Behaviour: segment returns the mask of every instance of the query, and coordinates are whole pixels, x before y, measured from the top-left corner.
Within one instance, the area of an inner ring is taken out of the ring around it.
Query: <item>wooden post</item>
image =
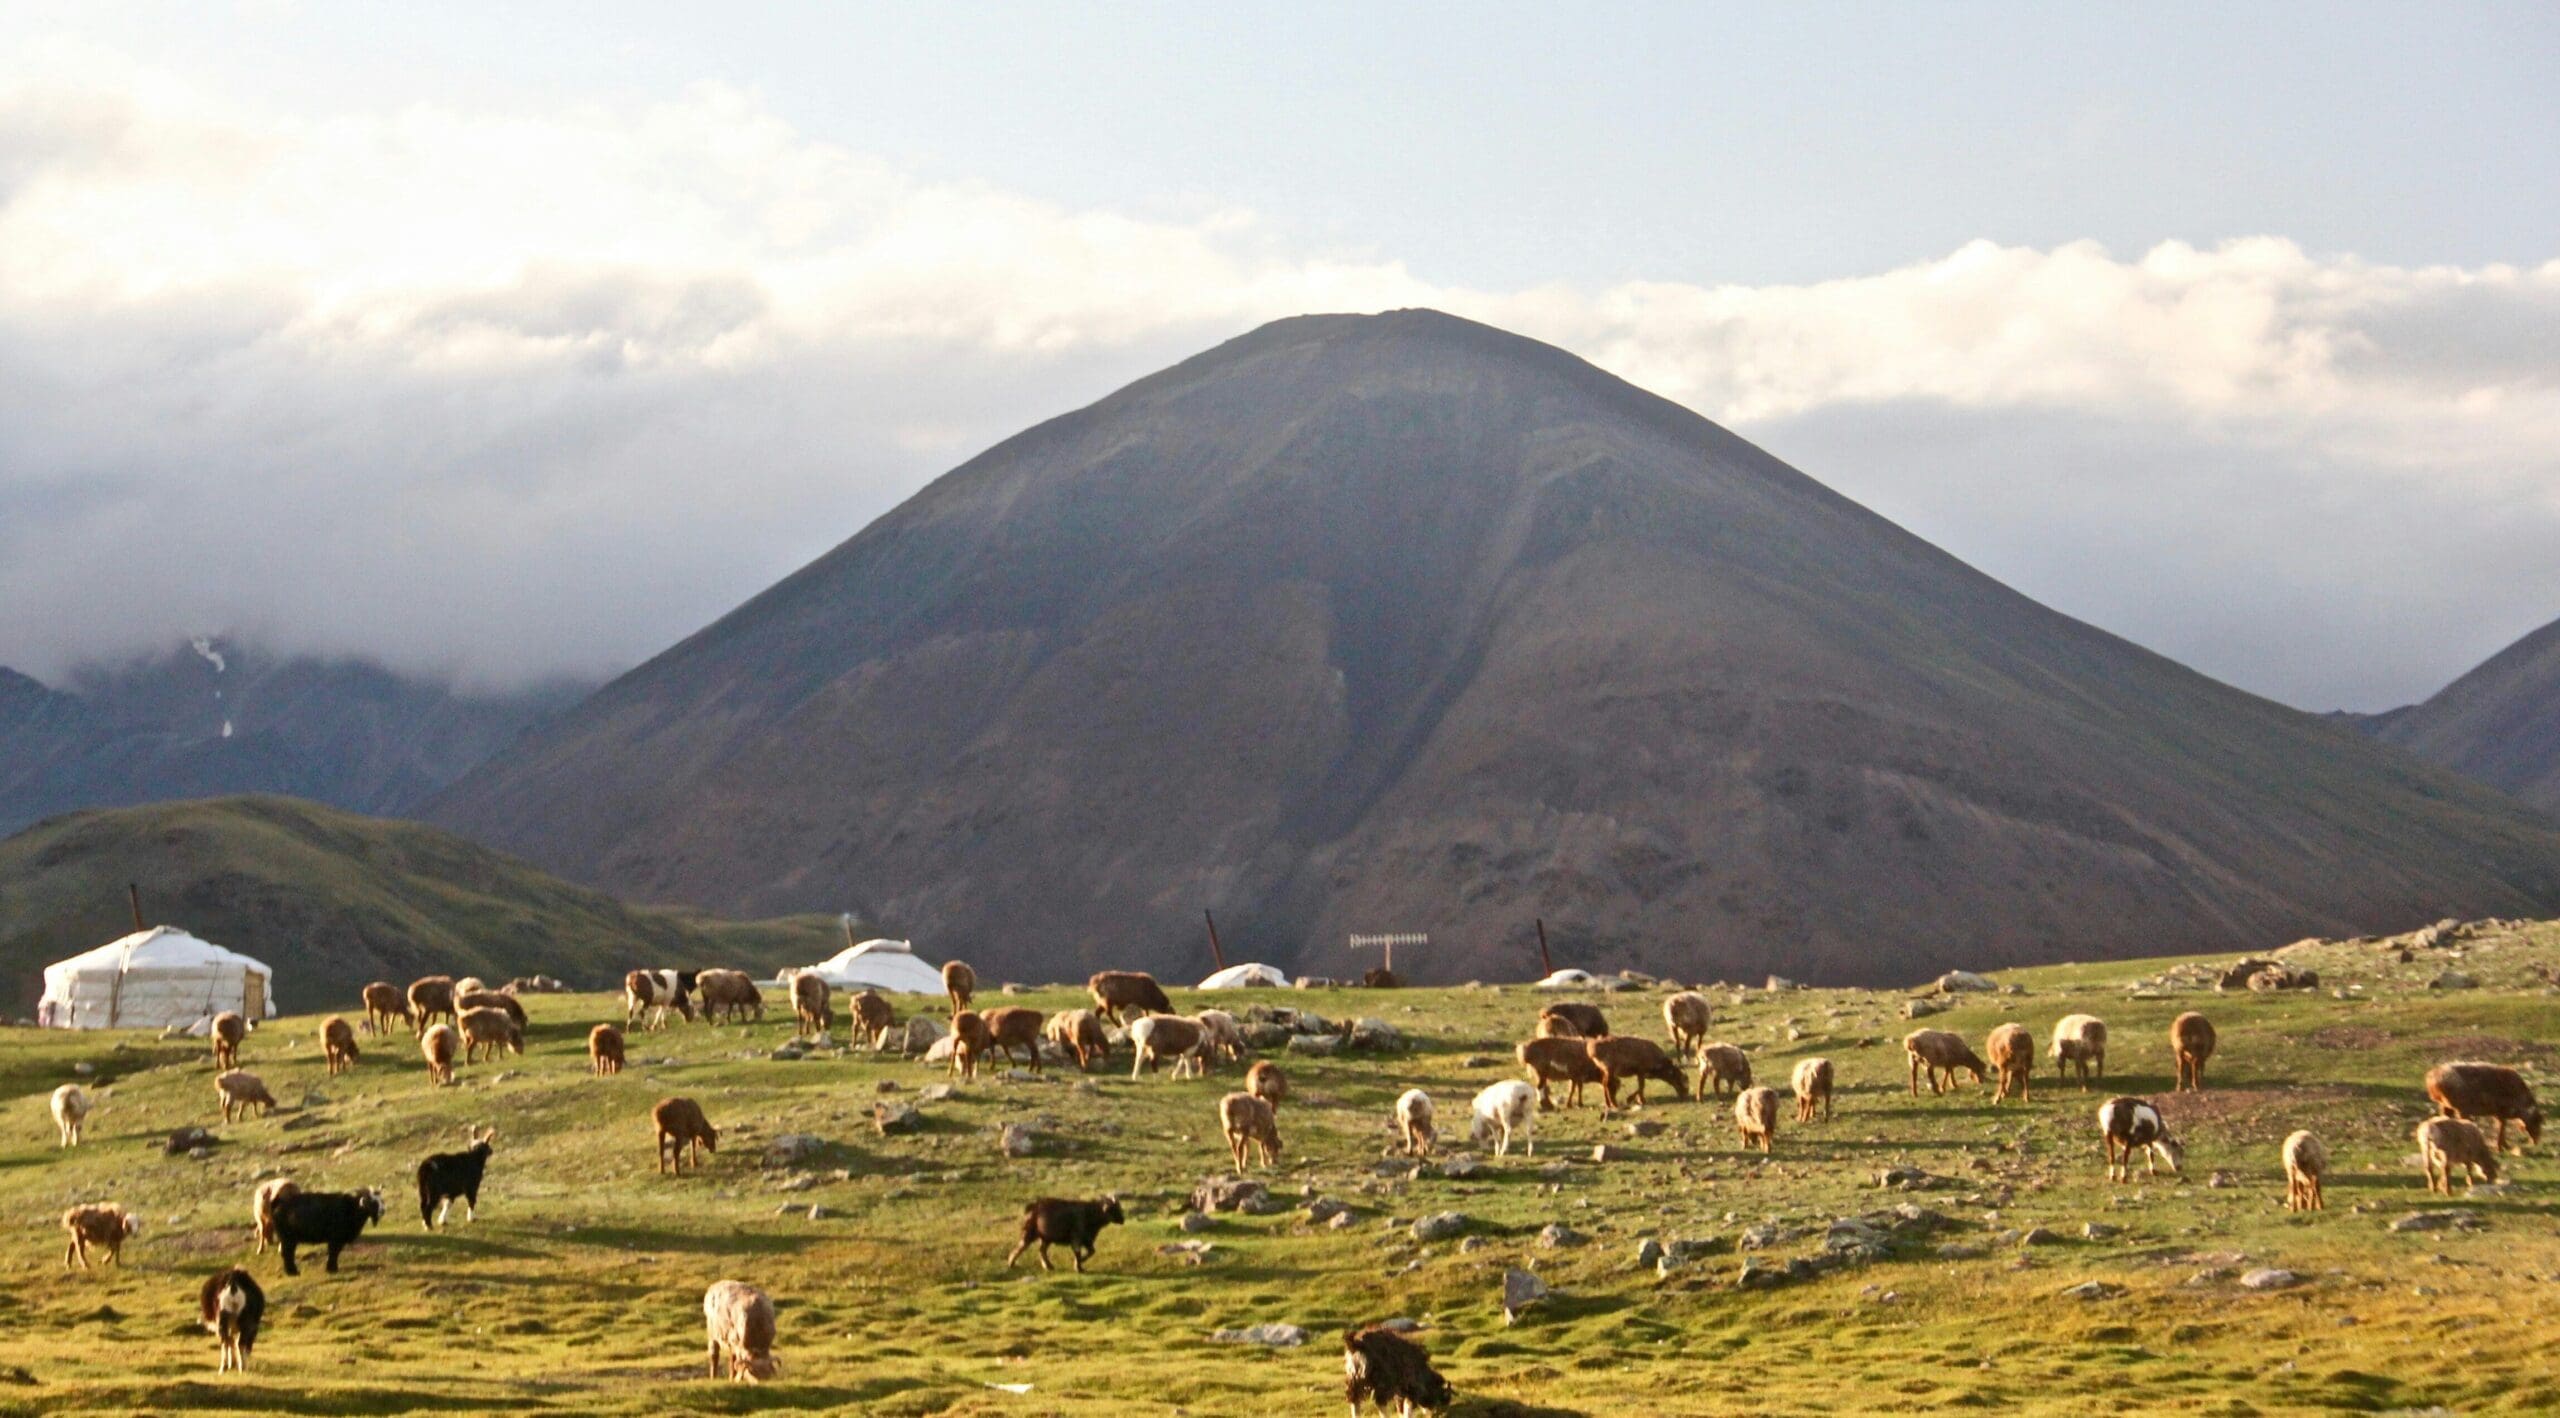
[[[854,919],[852,913],[846,912],[840,914],[840,920],[848,949],[857,943],[854,938]]]
[[[1536,918],[1536,927],[1541,958],[1547,975],[1552,975],[1555,971],[1549,951],[1547,935],[1542,918]]]
[[[128,882],[128,893],[135,932],[140,932],[147,929],[139,904],[138,884]]]
[[[1220,940],[1215,925],[1213,912],[1204,907],[1204,917],[1207,927],[1209,941],[1217,969],[1221,971],[1227,968]]]

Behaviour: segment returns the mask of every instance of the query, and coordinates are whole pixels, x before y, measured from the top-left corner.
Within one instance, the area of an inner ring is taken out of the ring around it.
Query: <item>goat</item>
[[[2187,1011],[2177,1016],[2170,1026],[2169,1038],[2176,1069],[2175,1091],[2201,1091],[2201,1077],[2204,1066],[2214,1053],[2218,1034],[2210,1022],[2201,1012]]]
[[[325,1247],[327,1272],[337,1273],[341,1250],[359,1238],[367,1224],[378,1224],[383,1218],[382,1194],[370,1188],[352,1193],[297,1191],[278,1197],[273,1206],[274,1230],[286,1275],[299,1275],[296,1250],[304,1245]]]
[[[2286,1208],[2291,1211],[2324,1210],[2323,1180],[2329,1161],[2325,1148],[2309,1130],[2297,1130],[2289,1135],[2282,1144],[2281,1155],[2287,1179]]]
[[[866,989],[851,995],[848,1007],[860,1036],[870,1039],[875,1055],[885,1046],[886,1037],[896,1023],[895,1010],[887,999],[873,990]]]
[[[1822,1119],[1828,1121],[1832,1117],[1835,1071],[1832,1061],[1826,1058],[1814,1057],[1799,1061],[1792,1072],[1791,1083],[1796,1103],[1796,1121],[1808,1123],[1814,1121],[1818,1105]]]
[[[419,978],[408,987],[407,998],[413,1031],[423,1032],[439,1016],[451,1023],[458,1020],[453,979],[449,976],[438,975]]]
[[[494,1144],[495,1129],[465,1128],[470,1147],[460,1152],[432,1154],[420,1163],[415,1174],[422,1228],[430,1231],[443,1222],[451,1201],[459,1198],[466,1202],[466,1221],[476,1222],[476,1200]]]
[[[1580,1107],[1584,1084],[1601,1082],[1602,1073],[1593,1061],[1582,1038],[1542,1036],[1520,1043],[1515,1055],[1536,1084],[1542,1112],[1555,1110],[1549,1086],[1560,1083],[1567,1085],[1567,1107]]]
[[[1747,1148],[1756,1144],[1765,1154],[1772,1152],[1779,1111],[1779,1096],[1773,1088],[1758,1086],[1743,1091],[1735,1100],[1734,1113],[1743,1145]]]
[[[1129,1037],[1134,1057],[1132,1076],[1133,1081],[1161,1060],[1170,1058],[1175,1061],[1174,1074],[1177,1078],[1194,1069],[1205,1072],[1205,1063],[1200,1056],[1206,1036],[1197,1020],[1175,1015],[1148,1015],[1129,1025]]]
[[[230,1010],[215,1014],[209,1030],[213,1063],[217,1070],[229,1070],[237,1068],[239,1063],[239,1051],[248,1030],[247,1022],[241,1014]]]
[[[352,1070],[361,1057],[355,1030],[342,1017],[333,1015],[324,1022],[322,1036],[327,1073],[333,1076]]]
[[[1691,1096],[1682,1070],[1657,1043],[1637,1036],[1605,1036],[1587,1037],[1585,1046],[1593,1064],[1599,1069],[1605,1104],[1612,1110],[1618,1107],[1617,1089],[1622,1081],[1632,1080],[1634,1086],[1633,1107],[1645,1105],[1645,1083],[1656,1079],[1672,1087],[1677,1098],[1685,1101]]]
[[[226,1123],[250,1115],[252,1108],[261,1114],[272,1113],[276,1101],[259,1077],[236,1068],[221,1074],[214,1080],[220,1102],[222,1118]]]
[[[742,1013],[755,1021],[761,1022],[764,1007],[760,990],[745,972],[729,969],[712,969],[699,972],[694,991],[700,1002],[702,1016],[707,1022],[716,1016],[734,1023]]]
[[[1662,1011],[1671,1041],[1671,1052],[1681,1056],[1693,1056],[1696,1049],[1707,1041],[1707,1031],[1712,1021],[1712,1009],[1707,997],[1697,991],[1682,991],[1671,995],[1663,1001]]]
[[[946,992],[955,1013],[967,1010],[974,995],[977,983],[974,970],[965,963],[955,959],[945,962],[941,972]]]
[[[952,1072],[966,1079],[974,1079],[980,1061],[992,1048],[993,1040],[983,1015],[973,1010],[962,1010],[952,1016],[950,1066]]]
[[[660,1031],[665,1028],[667,1011],[672,1007],[689,1023],[695,1017],[688,991],[678,971],[670,969],[630,971],[625,977],[626,1029],[639,1026],[645,1013],[648,1018],[647,1028]]]
[[[1094,1253],[1100,1232],[1109,1225],[1125,1223],[1125,1216],[1116,1195],[1108,1195],[1093,1202],[1041,1197],[1028,1204],[1022,1217],[1019,1244],[1007,1255],[1006,1268],[1011,1269],[1025,1249],[1037,1245],[1039,1262],[1044,1270],[1053,1270],[1048,1254],[1053,1244],[1069,1248],[1077,1273],[1085,1272],[1085,1263]]]
[[[1943,1095],[1952,1084],[1959,1069],[1969,1073],[1977,1086],[1986,1080],[1987,1067],[1960,1036],[1946,1030],[1922,1029],[1907,1035],[1904,1042],[1908,1059],[1910,1095],[1917,1098],[1922,1074],[1926,1072],[1932,1096]]]
[[[2453,1175],[2458,1168],[2465,1182],[2466,1194],[2482,1179],[2494,1184],[2499,1176],[2498,1154],[2480,1128],[2466,1120],[2439,1116],[2426,1119],[2415,1130],[2429,1191],[2451,1196]]]
[[[484,1007],[466,1010],[460,1015],[459,1031],[465,1043],[464,1059],[466,1063],[476,1062],[483,1049],[493,1062],[508,1052],[521,1055],[523,1051],[522,1031],[512,1018],[502,1010]]]
[[[1026,1055],[1030,1069],[1035,1073],[1043,1071],[1039,1045],[1041,1030],[1045,1017],[1042,1011],[1020,1006],[1002,1006],[984,1013],[991,1050],[1001,1052],[1010,1063],[1017,1049]]]
[[[588,1039],[588,1050],[592,1074],[597,1077],[605,1077],[617,1074],[622,1070],[625,1059],[625,1041],[622,1031],[609,1023],[599,1023],[591,1029]]]
[[[1698,1054],[1698,1093],[1702,1098],[1709,1095],[1711,1086],[1713,1095],[1721,1097],[1729,1087],[1736,1095],[1754,1085],[1754,1075],[1750,1060],[1742,1049],[1729,1043],[1708,1043]]]
[[[1233,1156],[1235,1169],[1240,1175],[1245,1171],[1248,1146],[1258,1152],[1266,1169],[1275,1166],[1282,1149],[1276,1123],[1276,1114],[1268,1102],[1247,1092],[1234,1092],[1221,1099],[1218,1109],[1223,1131]]]
[[[2183,1146],[2170,1135],[2159,1109],[2146,1100],[2130,1097],[2116,1097],[2099,1107],[2097,1117],[2106,1153],[2110,1180],[2129,1181],[2131,1160],[2138,1151],[2145,1154],[2147,1172],[2156,1176],[2159,1163],[2165,1162],[2172,1174],[2182,1173]]]
[[[1471,1143],[1480,1146],[1498,1134],[1497,1156],[1505,1156],[1515,1134],[1523,1139],[1528,1156],[1534,1157],[1535,1093],[1527,1083],[1517,1080],[1505,1080],[1488,1086],[1477,1094],[1472,1103]]]
[[[1173,1014],[1174,1010],[1169,998],[1151,975],[1144,972],[1102,971],[1089,977],[1088,990],[1097,1012],[1114,1023],[1124,1025],[1147,1014]]]
[[[364,1030],[378,1035],[387,1033],[392,1019],[409,1022],[411,1014],[406,997],[399,988],[387,982],[376,981],[363,986],[362,997],[365,1013]]]
[[[764,1382],[779,1375],[782,1366],[772,1353],[778,1327],[774,1304],[762,1290],[735,1280],[722,1280],[707,1288],[703,1303],[708,1341],[708,1377],[720,1378],[724,1356],[730,1381]]]
[[[2032,1034],[2022,1025],[2012,1022],[1996,1026],[1987,1037],[1985,1052],[1998,1079],[1993,1101],[1996,1105],[2014,1095],[2024,1102],[2028,1097],[2028,1086],[2035,1050]]]
[[[2056,1064],[2058,1077],[2066,1067],[2075,1068],[2082,1091],[2088,1090],[2094,1067],[2096,1079],[2103,1080],[2107,1034],[2104,1022],[2088,1014],[2071,1014],[2056,1022],[2049,1051]]]
[[[698,1103],[688,1098],[670,1097],[658,1102],[652,1110],[659,1172],[682,1176],[685,1150],[690,1144],[695,1171],[702,1168],[701,1154],[705,1150],[717,1153],[718,1131],[708,1121]]]
[[[109,1202],[77,1205],[63,1212],[61,1223],[69,1238],[64,1257],[64,1269],[72,1269],[75,1257],[81,1270],[90,1269],[90,1251],[93,1246],[105,1252],[107,1262],[120,1265],[121,1247],[125,1240],[139,1234],[142,1222],[119,1204]]]
[[[2507,1122],[2518,1121],[2529,1143],[2539,1144],[2545,1118],[2532,1089],[2516,1069],[2483,1062],[2447,1062],[2432,1068],[2425,1078],[2426,1091],[2444,1116],[2467,1120],[2495,1120],[2497,1147],[2503,1152],[2507,1147]]]
[[[1573,1001],[1559,1001],[1545,1005],[1539,1013],[1536,1034],[1545,1037],[1603,1038],[1608,1036],[1610,1032],[1605,1016],[1596,1005]]]
[[[1269,1059],[1259,1060],[1247,1070],[1244,1089],[1276,1108],[1287,1098],[1288,1086],[1285,1075],[1279,1067]]]
[[[281,1199],[299,1192],[299,1186],[289,1178],[277,1177],[261,1183],[254,1192],[252,1206],[254,1251],[262,1254],[270,1245],[277,1244],[275,1209]]]
[[[452,1025],[439,1023],[427,1029],[420,1037],[420,1048],[433,1080],[439,1084],[451,1084],[454,1080],[454,1061],[461,1047],[460,1035]]]
[[[1107,1065],[1109,1058],[1108,1036],[1100,1017],[1090,1009],[1079,1008],[1063,1011],[1049,1017],[1043,1027],[1044,1036],[1075,1056],[1080,1070],[1089,1072],[1097,1059]]]
[[[800,1037],[821,1036],[831,1030],[834,1020],[830,988],[827,981],[810,971],[802,971],[791,979],[790,986],[795,1016],[795,1036]]]
[[[53,1091],[50,1101],[51,1115],[57,1126],[59,1148],[70,1148],[81,1144],[84,1120],[93,1109],[93,1102],[89,1094],[77,1084],[63,1084]]]
[[[1445,1410],[1455,1399],[1448,1381],[1431,1367],[1428,1354],[1421,1346],[1395,1330],[1375,1325],[1345,1331],[1345,1392],[1354,1418],[1358,1418],[1364,1403],[1374,1401],[1382,1415],[1392,1401],[1403,1418],[1410,1418],[1418,1410]]]
[[[200,1290],[199,1315],[204,1328],[217,1337],[219,1346],[218,1372],[245,1371],[261,1326],[265,1302],[263,1290],[246,1270],[233,1266],[209,1277]]]
[[[1394,1119],[1405,1154],[1416,1157],[1429,1157],[1435,1149],[1437,1138],[1433,1105],[1429,1095],[1419,1088],[1410,1088],[1397,1098],[1394,1105]]]
[[[506,1013],[520,1034],[529,1026],[529,1018],[521,1002],[507,992],[486,990],[462,991],[458,989],[456,996],[456,1007],[464,1016],[475,1009],[495,1009]]]

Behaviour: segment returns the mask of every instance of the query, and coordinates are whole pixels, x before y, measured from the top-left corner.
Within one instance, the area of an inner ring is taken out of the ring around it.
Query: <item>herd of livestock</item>
[[[1704,994],[1681,990],[1661,1004],[1670,1045],[1614,1032],[1600,1007],[1579,1000],[1547,1003],[1515,1054],[1526,1076],[1494,1083],[1473,1097],[1468,1136],[1502,1157],[1517,1143],[1534,1157],[1536,1116],[1597,1086],[1608,1109],[1644,1106],[1648,1082],[1685,1099],[1730,1096],[1742,1145],[1773,1153],[1783,1104],[1777,1089],[1757,1083],[1746,1051],[1708,1037],[1714,1014]],[[1179,1076],[1246,1053],[1244,1029],[1224,1010],[1179,1015],[1155,980],[1141,972],[1103,971],[1088,982],[1093,1007],[1050,1014],[1017,1005],[975,1010],[976,979],[966,964],[946,965],[949,1067],[964,1078],[998,1055],[1040,1068],[1044,1042],[1085,1070],[1108,1064],[1115,1041],[1131,1049],[1133,1077],[1166,1064]],[[2500,1064],[2455,1061],[2435,1066],[2423,1082],[2438,1111],[2415,1130],[2429,1190],[2451,1193],[2454,1176],[2495,1181],[2511,1123],[2538,1144],[2544,1118],[2527,1080]],[[363,1032],[380,1035],[407,1024],[434,1082],[451,1083],[457,1063],[524,1051],[523,980],[501,988],[435,975],[401,990],[384,982],[365,987]],[[621,1071],[625,1028],[664,1028],[668,1018],[762,1018],[762,991],[743,971],[633,971],[625,980],[625,1021],[594,1025],[587,1047],[594,1075]],[[309,1192],[280,1177],[260,1184],[250,1202],[256,1251],[277,1248],[285,1275],[298,1275],[298,1252],[317,1248],[335,1273],[341,1251],[384,1216],[380,1191]],[[2038,1043],[2025,1026],[2006,1022],[1989,1031],[1981,1054],[1953,1031],[1919,1028],[1904,1039],[1911,1096],[1944,1094],[1960,1074],[1995,1084],[1994,1103],[2026,1098]],[[1419,1345],[1396,1329],[1364,1325],[1345,1334],[1345,1385],[1356,1416],[1367,1401],[1407,1413],[1446,1406],[1450,1390]],[[749,1381],[778,1374],[772,1299],[745,1281],[721,1280],[704,1295],[709,1373]],[[1278,1162],[1287,1077],[1264,1058],[1216,1108],[1234,1169]],[[2136,1155],[2150,1172],[2182,1170],[2185,1149],[2152,1101],[2119,1095],[2095,1114],[2110,1180],[2128,1179]],[[1041,1198],[1028,1204],[1007,1267],[1033,1246],[1044,1269],[1057,1245],[1083,1270],[1104,1227],[1124,1220],[1117,1199]],[[199,1316],[220,1343],[219,1369],[246,1369],[264,1315],[265,1295],[247,1268],[229,1266],[204,1281]],[[496,1133],[473,1128],[464,1150],[425,1157],[415,1171],[421,1226],[434,1230],[457,1202],[473,1220]],[[274,1108],[268,1088],[239,1062],[249,1023],[228,1012],[211,1021],[213,1080],[225,1121]],[[657,1170],[680,1173],[717,1149],[719,1132],[693,1098],[665,1097],[651,1109]],[[64,1268],[117,1258],[142,1221],[112,1201],[67,1210]],[[2105,1077],[2108,1035],[2102,1019],[2075,1013],[2056,1022],[2043,1052],[2084,1090]],[[2280,1145],[2289,1210],[2320,1210],[2328,1153],[2312,1131],[2299,1130]],[[2208,1018],[2190,1010],[2169,1029],[2179,1091],[2200,1090],[2218,1038]],[[1432,1098],[1417,1087],[1394,1100],[1391,1121],[1402,1152],[1428,1158],[1441,1140]],[[1830,1118],[1837,1071],[1829,1058],[1801,1059],[1789,1075],[1796,1124]],[[786,981],[801,1035],[822,1036],[836,1025],[834,991],[804,972]],[[889,999],[865,989],[846,1001],[852,1034],[880,1050],[898,1023]],[[77,1146],[92,1100],[79,1085],[63,1085],[51,1098],[60,1146]],[[321,1031],[329,1074],[357,1066],[359,1028],[333,1015]]]

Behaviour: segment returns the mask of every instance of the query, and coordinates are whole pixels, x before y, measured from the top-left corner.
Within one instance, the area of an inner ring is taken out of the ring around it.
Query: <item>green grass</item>
[[[1223,1166],[1213,1104],[1237,1079],[980,1081],[925,1109],[924,1132],[883,1139],[867,1120],[884,1081],[908,1098],[940,1074],[893,1058],[767,1059],[787,1023],[636,1035],[624,1077],[589,1079],[581,1039],[620,1004],[600,995],[534,999],[532,1052],[433,1089],[405,1037],[383,1042],[349,1078],[323,1077],[311,1017],[279,1020],[251,1038],[246,1060],[287,1106],[273,1118],[219,1128],[201,1048],[148,1037],[0,1033],[0,1358],[0,1413],[743,1412],[771,1408],[881,1415],[1339,1412],[1338,1329],[1355,1321],[1411,1314],[1471,1413],[2169,1412],[2547,1411],[2559,1405],[2556,1214],[2540,1155],[2520,1159],[2511,1188],[2456,1202],[2483,1230],[2395,1236],[2384,1223],[2429,1202],[2406,1162],[2425,1066],[2451,1052],[2533,1064],[2550,1055],[2560,928],[2400,964],[2370,947],[2304,951],[2351,998],[2129,994],[2177,961],[2014,971],[2027,995],[1972,998],[1932,1021],[1977,1038],[2005,1018],[2045,1031],[2064,1012],[2098,1012],[2115,1033],[2109,1087],[2160,1097],[2189,1145],[2189,1181],[2104,1181],[2086,1094],[2040,1075],[2031,1101],[1994,1109],[1985,1090],[1914,1100],[1905,1094],[1895,992],[1717,993],[1719,1035],[1751,1049],[1765,1082],[1816,1051],[1838,1061],[1845,1086],[1836,1122],[1783,1129],[1773,1161],[1739,1152],[1724,1107],[1657,1104],[1668,1133],[1642,1140],[1594,1108],[1542,1119],[1538,1157],[1491,1161],[1474,1180],[1378,1174],[1393,1094],[1424,1085],[1448,1126],[1508,1063],[1541,998],[1526,989],[1222,995],[1229,1009],[1262,1000],[1386,1018],[1418,1041],[1408,1055],[1283,1060],[1293,1082],[1278,1188],[1352,1201],[1356,1227],[1310,1227],[1300,1212],[1218,1221],[1204,1265],[1163,1253],[1190,1186]],[[1929,1247],[1765,1291],[1735,1288],[1742,1254],[1719,1254],[1664,1279],[1631,1264],[1641,1237],[1732,1238],[1761,1223],[1818,1228],[1758,1257],[1811,1255],[1827,1222],[1911,1200],[1963,1223],[1942,1238],[1982,1254],[1946,1259]],[[382,1186],[392,1214],[334,1277],[249,1255],[247,1194],[277,1169],[315,1186]],[[785,1382],[756,1389],[702,1381],[700,1294],[723,1276],[759,1283],[781,1303]],[[1107,1232],[1091,1274],[1001,1268],[1024,1199],[1118,1189],[1132,1224]],[[270,1322],[253,1375],[219,1377],[191,1309],[203,1275],[238,1260],[268,1285]],[[417,1225],[409,1172],[482,1121],[500,1129],[481,1221],[428,1236]],[[87,1199],[119,1199],[147,1218],[122,1270],[64,1274],[57,1213]],[[679,1180],[652,1175],[647,1107],[669,1092],[697,1097],[725,1135],[713,1166]],[[2295,1126],[2319,1130],[2336,1159],[2325,1215],[2286,1215],[2275,1146]],[[2223,1038],[2202,1098],[2168,1099],[2167,1021],[2188,1006],[2214,1016]],[[55,1151],[43,1096],[85,1061],[104,1100],[79,1151]],[[1507,1328],[1496,1299],[1505,1266],[1536,1268],[1558,1297]],[[1384,1220],[1454,1209],[1477,1218],[1476,1242],[1418,1245]],[[1309,1345],[1276,1352],[1211,1343],[1210,1331],[1264,1321],[1305,1325]],[[803,1172],[759,1165],[766,1143],[782,1132],[814,1132],[832,1145]],[[2254,1294],[2210,1273],[2266,1265],[2304,1272],[2306,1287]],[[207,1160],[164,1156],[160,1139],[186,1123],[214,1125],[225,1141]],[[1003,1121],[1048,1119],[1040,1154],[1007,1161],[992,1140]],[[1604,997],[1621,1028],[1660,1035],[1657,993]],[[1878,1191],[1876,1173],[1906,1162],[1958,1181],[1922,1194]],[[2492,988],[2430,993],[2422,981],[2455,963]],[[1593,1238],[1580,1249],[1542,1250],[1533,1234],[1559,1220]],[[2056,1293],[2089,1278],[2124,1287],[2120,1298],[2084,1303]],[[2039,1225],[2071,1239],[2026,1250],[2002,1236]],[[1043,989],[1018,1002],[1063,1008],[1072,993]],[[2105,1241],[2078,1239],[2087,1220],[2124,1228]]]

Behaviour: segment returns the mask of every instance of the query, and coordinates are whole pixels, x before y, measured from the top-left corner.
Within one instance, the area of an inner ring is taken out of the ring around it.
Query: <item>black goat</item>
[[[475,1127],[466,1129],[472,1145],[462,1152],[433,1154],[418,1164],[416,1180],[422,1228],[432,1230],[441,1223],[452,1199],[465,1200],[467,1220],[476,1222],[476,1201],[488,1159],[493,1151],[494,1129],[483,1131]]]
[[[265,1299],[263,1291],[247,1270],[234,1267],[210,1276],[200,1291],[200,1317],[205,1328],[217,1337],[221,1345],[218,1372],[245,1371],[261,1325]]]
[[[1116,1196],[1107,1196],[1094,1202],[1041,1197],[1028,1205],[1022,1219],[1020,1242],[1008,1256],[1007,1266],[1010,1270],[1024,1249],[1037,1244],[1043,1270],[1052,1269],[1048,1252],[1053,1244],[1070,1248],[1078,1273],[1084,1272],[1086,1260],[1094,1253],[1099,1234],[1107,1225],[1124,1223],[1125,1217]]]
[[[1426,1350],[1401,1334],[1376,1325],[1345,1332],[1346,1395],[1356,1418],[1365,1401],[1374,1401],[1383,1414],[1393,1402],[1408,1416],[1417,1408],[1429,1410],[1445,1409],[1454,1399],[1450,1385],[1430,1364]]]
[[[326,1270],[335,1274],[341,1250],[359,1237],[367,1224],[380,1222],[384,1213],[381,1195],[376,1189],[352,1193],[302,1191],[278,1198],[274,1207],[275,1232],[281,1251],[285,1275],[300,1275],[295,1255],[298,1246],[326,1246]]]

